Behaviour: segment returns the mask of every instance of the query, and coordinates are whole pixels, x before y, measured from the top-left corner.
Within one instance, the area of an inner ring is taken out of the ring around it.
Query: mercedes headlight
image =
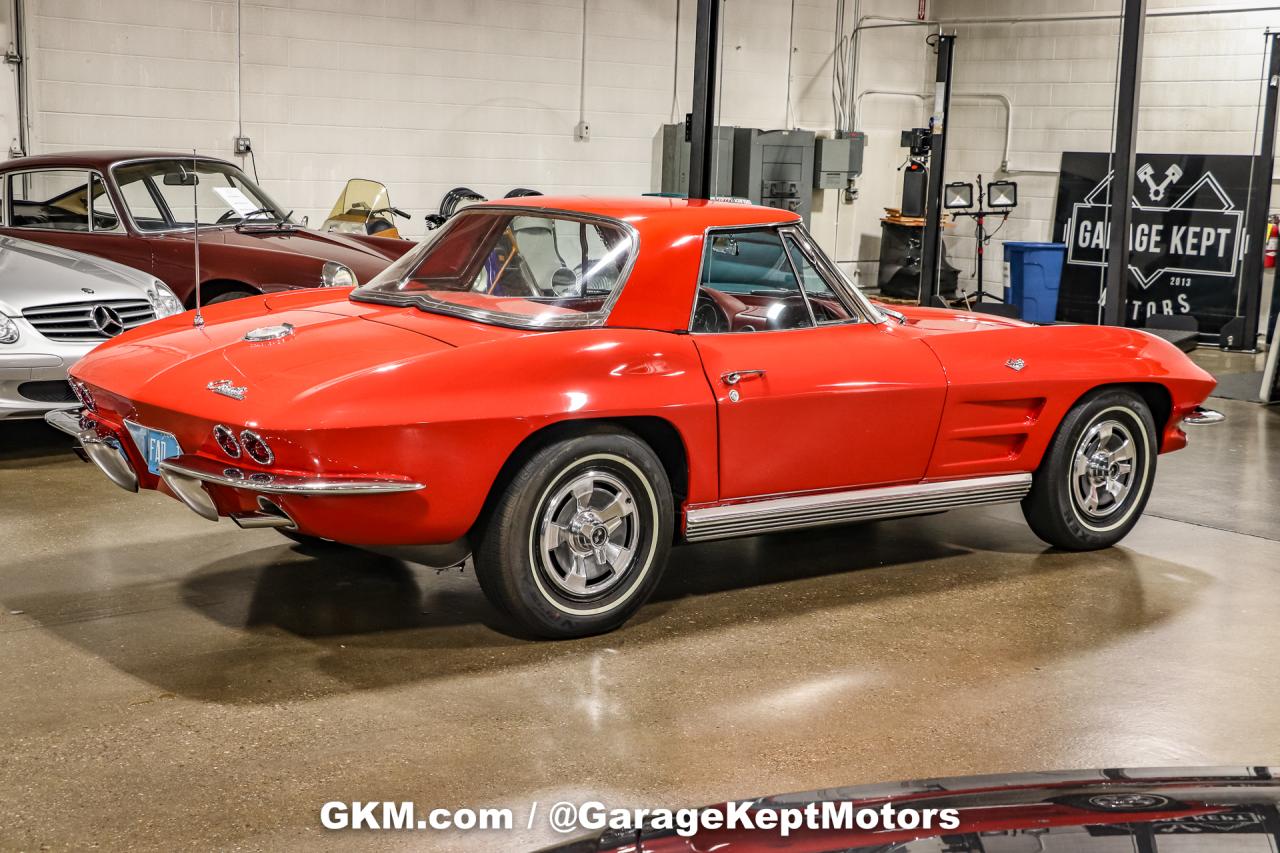
[[[184,308],[181,302],[173,292],[163,283],[157,279],[153,283],[152,287],[148,289],[147,294],[157,319],[182,313]]]
[[[357,279],[353,271],[345,265],[338,262],[330,261],[323,265],[321,278],[323,287],[345,287],[358,285]]]
[[[17,342],[19,335],[19,329],[16,323],[12,319],[0,314],[0,344],[11,344]]]

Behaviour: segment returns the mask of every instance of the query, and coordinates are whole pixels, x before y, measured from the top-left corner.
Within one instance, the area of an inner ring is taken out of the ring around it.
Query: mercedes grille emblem
[[[109,338],[120,335],[125,329],[124,322],[116,310],[106,305],[97,305],[92,308],[90,316],[91,322],[102,335]]]

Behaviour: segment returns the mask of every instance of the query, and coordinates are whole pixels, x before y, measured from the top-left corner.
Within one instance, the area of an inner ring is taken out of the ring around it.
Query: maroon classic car
[[[221,160],[190,155],[129,152],[81,152],[26,157],[0,163],[4,202],[0,233],[100,256],[156,275],[191,308],[195,298],[193,227],[198,217],[202,300],[209,303],[300,287],[341,286],[365,283],[415,244],[409,241],[318,232],[301,226],[235,165]]]

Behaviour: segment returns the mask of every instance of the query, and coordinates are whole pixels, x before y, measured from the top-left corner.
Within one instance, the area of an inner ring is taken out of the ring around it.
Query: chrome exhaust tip
[[[212,498],[204,488],[202,482],[198,479],[177,473],[162,466],[160,477],[173,494],[181,500],[191,510],[202,517],[215,522],[219,520],[219,514]]]
[[[259,497],[257,501],[261,511],[250,513],[238,513],[231,516],[232,520],[243,529],[257,529],[266,528],[296,530],[297,526],[291,517],[273,502],[263,497]]]
[[[139,487],[137,476],[123,449],[115,438],[100,438],[93,432],[87,431],[79,435],[82,448],[89,460],[112,482],[126,491],[137,492]]]

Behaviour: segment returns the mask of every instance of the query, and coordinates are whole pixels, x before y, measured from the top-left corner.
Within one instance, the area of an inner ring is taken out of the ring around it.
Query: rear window
[[[458,214],[436,238],[401,258],[352,295],[356,299],[417,305],[421,309],[503,324],[534,328],[601,326],[622,286],[636,252],[635,234],[620,222],[549,212],[475,208]]]

